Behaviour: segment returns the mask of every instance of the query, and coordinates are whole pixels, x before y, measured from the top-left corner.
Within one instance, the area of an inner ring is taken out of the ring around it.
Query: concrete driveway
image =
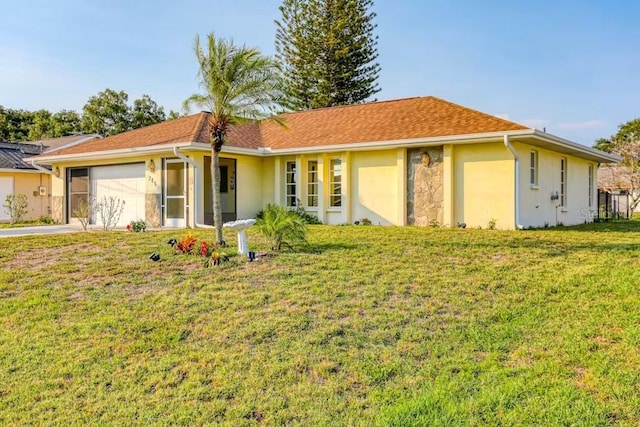
[[[14,228],[4,228],[0,229],[0,238],[9,237],[13,237],[33,235],[38,235],[57,234],[77,232],[82,231],[82,227],[78,225],[48,225],[46,226],[38,226]]]

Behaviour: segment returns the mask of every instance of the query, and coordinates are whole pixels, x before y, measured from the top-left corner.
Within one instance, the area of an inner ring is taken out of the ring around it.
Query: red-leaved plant
[[[198,238],[193,237],[189,232],[188,234],[178,241],[176,245],[176,251],[186,254],[191,254],[194,248]]]

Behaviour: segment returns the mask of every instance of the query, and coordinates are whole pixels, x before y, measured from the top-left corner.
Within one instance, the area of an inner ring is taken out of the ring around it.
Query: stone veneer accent
[[[157,227],[161,226],[161,203],[162,195],[153,193],[145,193],[145,221],[148,226],[153,227]]]
[[[51,213],[52,219],[56,222],[54,223],[60,224],[64,223],[65,218],[64,217],[64,196],[52,196],[51,209]]]
[[[407,155],[407,223],[411,225],[428,226],[433,219],[443,226],[444,211],[443,206],[444,197],[443,164],[443,146],[430,147],[408,150]]]

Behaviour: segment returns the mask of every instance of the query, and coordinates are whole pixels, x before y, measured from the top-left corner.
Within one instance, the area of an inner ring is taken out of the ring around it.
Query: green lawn
[[[67,425],[198,424],[249,425],[634,425],[640,424],[640,221],[534,231],[455,230],[366,226],[310,227],[310,250],[267,257],[251,264],[236,256],[221,268],[203,269],[200,258],[174,254],[165,242],[181,232],[94,233],[0,239],[0,424]],[[248,233],[251,247],[265,251],[268,244],[254,233]],[[159,250],[163,259],[156,264],[146,257]],[[211,231],[196,230],[196,237],[213,238]]]

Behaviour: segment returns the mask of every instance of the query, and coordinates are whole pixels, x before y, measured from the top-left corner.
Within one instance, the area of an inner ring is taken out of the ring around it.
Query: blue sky
[[[637,24],[640,2],[617,0],[498,1],[456,0],[377,0],[376,5],[379,60],[381,67],[379,100],[432,95],[530,126],[588,145],[598,138],[614,134],[619,124],[640,116],[640,87],[636,78],[640,69],[640,28]],[[0,105],[13,108],[58,110],[62,108],[80,110],[89,97],[108,87],[126,91],[132,99],[147,93],[167,110],[180,110],[182,100],[198,90],[193,45],[194,35],[212,32],[261,49],[264,53],[273,54],[275,25],[281,0],[183,0],[179,1],[101,0],[25,0],[21,2],[0,0]]]

